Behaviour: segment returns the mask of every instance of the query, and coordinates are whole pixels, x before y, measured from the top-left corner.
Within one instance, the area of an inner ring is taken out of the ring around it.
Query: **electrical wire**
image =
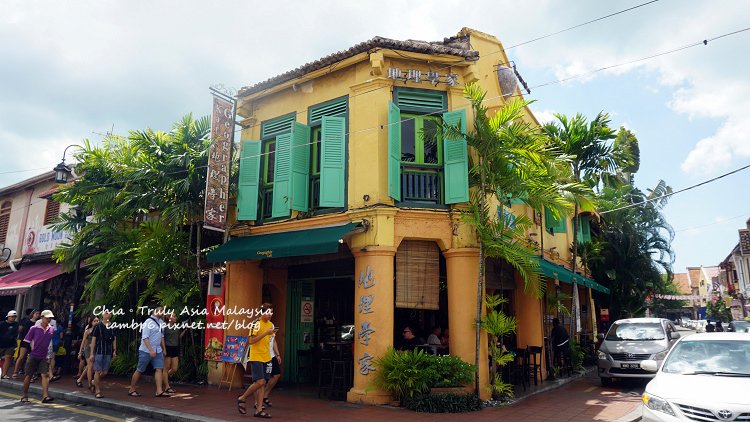
[[[603,211],[598,214],[606,214],[618,211],[643,205],[650,202],[673,196],[677,194],[714,182],[723,178],[750,168],[750,164],[746,165],[708,180],[684,188],[656,197],[647,199],[647,200],[632,204],[627,205],[610,210]]]
[[[750,216],[750,210],[744,213],[731,217],[723,219],[722,220],[707,224],[698,226],[689,227],[677,230],[674,230],[674,233],[685,232],[683,231],[693,230],[726,223],[736,219],[745,217]]]

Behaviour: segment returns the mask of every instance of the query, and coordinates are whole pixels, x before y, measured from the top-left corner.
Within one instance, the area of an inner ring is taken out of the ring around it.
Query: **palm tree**
[[[479,394],[479,355],[484,289],[485,260],[489,257],[503,259],[517,270],[524,282],[525,290],[540,297],[544,287],[540,280],[536,251],[526,238],[526,233],[533,223],[524,216],[505,217],[503,207],[508,197],[521,198],[534,209],[541,210],[545,206],[561,212],[568,211],[569,203],[560,191],[580,191],[583,187],[573,182],[559,183],[558,172],[564,165],[562,160],[554,155],[541,130],[524,119],[524,114],[529,101],[517,100],[506,103],[491,116],[483,104],[485,95],[477,84],[467,84],[464,94],[471,104],[475,122],[469,133],[462,133],[459,126],[444,125],[441,135],[450,140],[465,138],[470,149],[469,182],[471,187],[469,221],[475,226],[479,240],[479,272],[477,288],[476,319],[475,392]],[[489,199],[496,197],[500,205],[495,219],[495,210],[491,209]]]
[[[615,173],[621,163],[618,161],[619,155],[615,153],[613,147],[607,141],[615,138],[615,133],[609,126],[610,120],[608,114],[600,112],[589,124],[583,115],[578,114],[570,120],[566,115],[556,114],[557,121],[546,124],[543,129],[549,138],[550,145],[554,147],[561,155],[569,157],[570,173],[573,183],[584,183],[590,186],[597,185],[603,174]],[[578,214],[581,207],[582,196],[573,195],[574,208],[573,213],[573,240],[571,249],[572,255],[572,272],[576,274],[577,266],[578,236]],[[580,305],[578,299],[578,292],[577,283],[573,283],[573,309],[575,317],[571,319],[571,333],[575,322],[575,332],[580,331]]]

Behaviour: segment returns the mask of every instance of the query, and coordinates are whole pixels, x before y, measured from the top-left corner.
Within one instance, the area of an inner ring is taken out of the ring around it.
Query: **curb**
[[[221,420],[193,414],[186,413],[150,406],[135,404],[129,402],[107,398],[97,399],[87,394],[89,393],[74,392],[48,387],[49,397],[57,399],[85,405],[93,407],[104,408],[125,413],[129,415],[136,415],[158,420],[174,422],[200,422],[204,421],[215,422],[220,422]],[[0,386],[10,390],[23,391],[23,384],[6,380],[0,380]],[[41,396],[42,389],[40,385],[30,385],[30,391]]]

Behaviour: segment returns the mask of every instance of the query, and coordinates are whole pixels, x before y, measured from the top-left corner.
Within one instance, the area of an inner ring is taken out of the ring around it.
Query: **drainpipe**
[[[15,263],[22,261],[22,258],[16,258],[18,259],[9,260],[8,262],[10,269],[14,272],[18,271],[19,270],[15,267]]]

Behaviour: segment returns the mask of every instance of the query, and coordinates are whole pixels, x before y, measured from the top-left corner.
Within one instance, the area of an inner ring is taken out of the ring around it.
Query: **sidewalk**
[[[413,422],[441,420],[481,422],[488,421],[520,421],[528,422],[545,421],[628,421],[637,420],[636,412],[640,406],[640,397],[599,387],[592,386],[592,380],[585,377],[576,379],[564,386],[534,395],[512,405],[499,408],[487,408],[482,411],[460,414],[440,414],[418,413],[395,407],[362,405],[318,399],[312,390],[294,389],[275,389],[271,396],[274,406],[268,409],[274,419],[301,421],[347,420],[352,421],[381,421],[385,419],[406,420]],[[103,384],[104,399],[97,399],[84,388],[77,388],[70,376],[60,381],[51,384],[50,395],[55,398],[92,406],[104,407],[131,415],[143,416],[159,420],[187,422],[196,421],[247,421],[248,417],[252,418],[252,404],[248,402],[248,415],[242,416],[236,411],[236,398],[241,392],[236,389],[229,391],[212,386],[174,386],[178,393],[169,398],[155,398],[153,384],[142,381],[138,390],[144,397],[136,398],[127,396],[129,380],[121,378],[106,379]],[[20,391],[23,385],[18,381],[1,380],[0,385],[3,389]],[[38,382],[32,385],[30,395],[39,397],[41,388]]]

